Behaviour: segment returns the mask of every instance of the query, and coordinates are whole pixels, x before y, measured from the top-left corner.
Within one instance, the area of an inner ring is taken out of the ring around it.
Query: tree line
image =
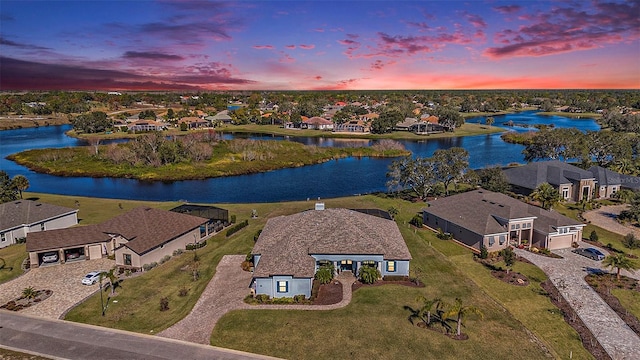
[[[0,203],[18,200],[23,198],[23,191],[27,190],[30,185],[28,180],[25,176],[21,175],[17,175],[12,178],[4,171],[0,171]]]

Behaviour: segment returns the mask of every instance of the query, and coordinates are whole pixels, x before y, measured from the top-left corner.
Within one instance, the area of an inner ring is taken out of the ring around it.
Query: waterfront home
[[[180,249],[184,250],[190,244],[198,244],[206,239],[208,235],[206,224],[211,220],[206,218],[170,211],[140,207],[96,225],[31,233],[27,235],[26,245],[32,268],[47,263],[62,263],[74,260],[87,260],[99,258],[115,254],[116,265],[121,268],[140,270],[146,264],[156,263],[166,256],[172,256],[174,251]]]
[[[189,129],[193,129],[210,126],[210,125],[209,121],[199,117],[184,117],[179,120],[178,123],[180,125],[184,123],[187,127]]]
[[[428,202],[429,206],[423,210],[423,223],[430,228],[450,234],[457,241],[479,252],[483,244],[490,252],[501,250],[509,246],[546,248],[551,250],[571,247],[573,243],[581,240],[583,229],[585,225],[555,212],[549,211],[520,201],[503,194],[480,189],[435,200]]]
[[[410,127],[415,124],[418,123],[418,119],[409,117],[408,117],[403,120],[403,121],[396,124],[394,128],[394,130],[399,131],[409,131]]]
[[[292,297],[299,294],[310,298],[314,274],[323,265],[331,263],[338,272],[351,271],[355,275],[362,266],[369,266],[377,268],[383,276],[395,275],[408,276],[411,256],[396,223],[388,216],[381,217],[369,214],[363,210],[352,210],[340,208],[324,208],[324,204],[316,204],[315,210],[309,210],[289,216],[279,216],[268,220],[259,237],[251,253],[253,257],[254,269],[251,285],[256,294],[265,294],[271,297]]]
[[[159,131],[166,130],[166,125],[157,121],[151,120],[138,120],[134,122],[127,125],[128,131],[136,132]]]
[[[620,174],[616,172],[610,170],[599,166],[593,166],[587,170],[592,173],[597,183],[595,190],[594,198],[600,199],[609,198],[621,189],[622,182]]]
[[[19,200],[0,204],[0,248],[11,245],[25,238],[28,233],[38,232],[48,230],[65,228],[78,224],[77,209],[70,208],[38,202],[30,200]]]
[[[303,128],[318,130],[332,130],[334,126],[333,122],[329,120],[320,117],[304,118],[303,116],[302,127]]]
[[[344,132],[344,133],[361,134],[366,134],[370,133],[370,126],[366,123],[361,120],[351,120],[341,124],[336,125],[333,131],[337,133]]]
[[[595,192],[596,180],[593,173],[560,161],[555,160],[549,161],[534,162],[521,166],[506,169],[503,171],[512,188],[513,192],[524,195],[530,195],[541,183],[549,183],[560,192],[562,199],[567,201],[578,202],[582,200],[588,201],[592,199]]]

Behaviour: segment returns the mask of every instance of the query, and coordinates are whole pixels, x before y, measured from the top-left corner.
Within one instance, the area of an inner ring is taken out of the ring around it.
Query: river
[[[28,149],[43,148],[54,148],[85,145],[83,141],[64,135],[70,125],[0,131],[0,168],[12,176],[19,174],[25,175],[30,181],[29,191],[69,195],[142,200],[170,201],[177,200],[205,203],[236,203],[269,202],[337,197],[368,193],[386,190],[386,173],[393,159],[357,158],[347,158],[299,168],[283,169],[259,174],[210,179],[169,182],[149,182],[127,179],[76,177],[61,177],[35,173],[4,158],[8,155]],[[467,149],[470,155],[470,167],[477,168],[492,165],[504,165],[523,162],[522,150],[524,146],[506,143],[500,139],[500,134],[484,135],[415,141],[400,141],[416,156],[431,156],[435,150],[457,146]],[[584,131],[600,129],[594,119],[572,119],[556,116],[541,116],[531,111],[525,112],[494,117],[494,126],[501,126],[508,121],[531,124],[553,124],[557,127],[574,127]],[[374,141],[324,138],[287,137],[288,140],[321,146],[370,146]],[[285,137],[264,135],[242,135],[257,139],[284,140]],[[509,130],[528,131],[532,129],[515,127]],[[485,118],[468,119],[469,122],[477,122]]]

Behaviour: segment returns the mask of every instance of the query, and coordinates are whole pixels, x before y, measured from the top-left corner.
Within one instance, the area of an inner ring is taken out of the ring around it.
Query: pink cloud
[[[640,24],[636,15],[640,12],[640,2],[636,1],[623,4],[601,3],[596,3],[590,11],[572,8],[556,8],[547,13],[540,13],[520,18],[531,23],[521,26],[517,29],[506,29],[497,33],[494,38],[501,46],[486,49],[484,55],[493,59],[524,56],[542,56],[598,48],[608,44],[640,39]]]
[[[279,60],[277,60],[281,63],[291,63],[295,62],[295,59],[288,54],[281,52],[281,56]]]
[[[253,48],[256,49],[262,50],[265,49],[270,50],[274,49],[274,46],[270,45],[254,45]]]
[[[311,44],[302,44],[298,46],[302,49],[309,50],[316,48],[315,47],[315,45]]]
[[[317,29],[312,30],[316,32],[323,33],[325,30],[323,28],[315,28]]]
[[[286,45],[285,48],[288,49],[295,49],[296,47],[296,45]]]
[[[505,14],[511,14],[520,11],[521,7],[522,6],[516,5],[504,5],[506,6],[501,6],[493,7],[494,10],[500,13]]]
[[[469,22],[470,23],[476,28],[485,28],[488,26],[487,25],[483,18],[478,15],[471,14],[467,14],[466,17]]]

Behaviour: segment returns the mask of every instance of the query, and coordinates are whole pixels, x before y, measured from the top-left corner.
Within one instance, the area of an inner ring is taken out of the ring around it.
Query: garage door
[[[89,246],[89,259],[97,259],[102,258],[102,254],[101,247],[100,245],[91,245],[93,246]]]
[[[549,240],[549,244],[548,246],[550,250],[562,249],[566,248],[570,248],[572,244],[573,235],[572,234],[568,234],[568,235],[557,236],[553,237]]]

